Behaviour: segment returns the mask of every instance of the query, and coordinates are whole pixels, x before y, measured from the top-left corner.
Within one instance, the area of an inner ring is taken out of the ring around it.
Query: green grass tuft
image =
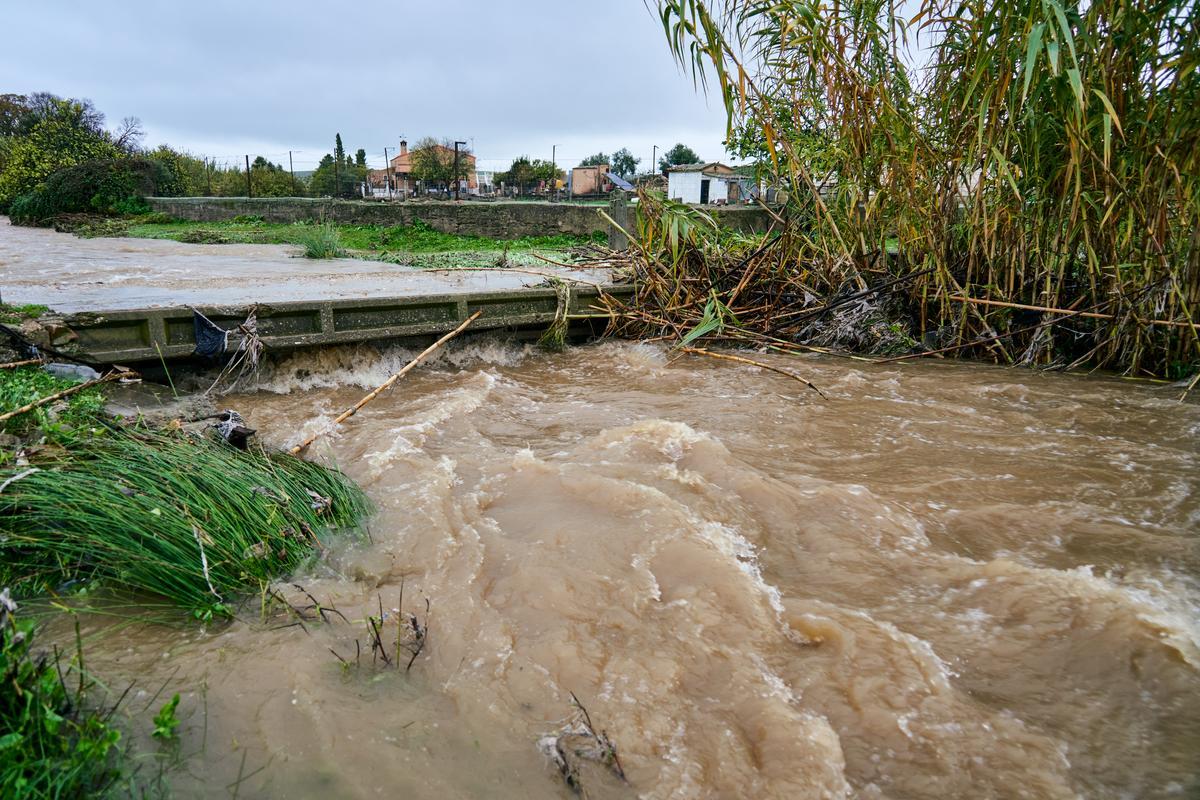
[[[0,323],[17,324],[26,319],[36,319],[49,310],[48,306],[35,304],[13,305],[0,303]]]
[[[325,223],[307,229],[301,236],[299,242],[303,248],[305,258],[320,259],[339,258],[347,256],[337,227],[330,223]]]
[[[0,495],[0,583],[27,595],[61,586],[68,581],[98,579],[113,587],[160,595],[206,616],[228,613],[228,603],[244,592],[261,590],[274,578],[293,571],[323,546],[319,538],[331,530],[355,526],[371,509],[365,494],[343,474],[286,454],[236,450],[218,439],[171,432],[115,431],[106,437],[81,442],[37,465],[39,470],[14,481]],[[22,467],[0,469],[0,483],[27,470]]]

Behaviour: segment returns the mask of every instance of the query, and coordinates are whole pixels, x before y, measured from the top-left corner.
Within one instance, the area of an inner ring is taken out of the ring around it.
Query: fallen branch
[[[102,377],[79,384],[57,393],[34,401],[22,407],[0,415],[0,423],[58,400],[95,386],[101,384],[121,379],[137,377],[137,373],[130,371],[113,371]]]
[[[572,691],[570,695],[574,711],[557,730],[539,737],[537,747],[557,768],[566,785],[577,795],[587,796],[579,771],[583,759],[606,766],[622,783],[628,784],[628,780],[620,761],[615,744],[605,730],[597,731],[587,710]]]
[[[32,358],[8,363],[0,364],[0,369],[9,369],[38,364],[42,364],[43,360],[40,358]]]
[[[352,416],[381,393],[394,384],[424,359],[463,331],[472,323],[484,313],[480,310],[470,316],[454,330],[442,337],[407,364],[399,371],[388,378],[385,382],[365,396],[352,407],[341,414],[334,420],[334,425],[339,425]],[[292,455],[298,455],[313,443],[324,431],[319,431],[289,450]]]
[[[814,391],[824,399],[829,399],[819,388],[806,379],[788,370],[781,369],[759,361],[729,354],[717,353],[703,348],[681,347],[681,352],[704,355],[714,358],[742,363],[758,367],[793,379],[802,383]]]

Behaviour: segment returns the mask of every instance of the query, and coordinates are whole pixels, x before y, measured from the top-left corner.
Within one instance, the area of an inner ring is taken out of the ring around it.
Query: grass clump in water
[[[239,451],[219,440],[180,433],[118,430],[106,437],[81,442],[30,467],[0,468],[0,483],[14,479],[0,494],[0,585],[11,585],[23,594],[52,589],[70,581],[98,579],[113,587],[161,595],[206,617],[230,613],[227,603],[248,590],[262,590],[272,578],[293,571],[323,547],[320,537],[330,530],[355,526],[371,508],[362,490],[341,473],[286,454],[259,450]]]
[[[84,680],[69,689],[58,659],[33,650],[34,632],[33,622],[16,618],[16,607],[5,590],[0,593],[0,707],[0,796],[7,798],[78,798],[102,796],[122,778],[119,743],[121,734],[100,711],[83,706]],[[82,663],[70,665],[82,675]]]
[[[347,256],[346,251],[343,246],[338,228],[331,223],[325,223],[306,229],[300,236],[299,243],[302,247],[305,258],[321,259],[340,258]]]

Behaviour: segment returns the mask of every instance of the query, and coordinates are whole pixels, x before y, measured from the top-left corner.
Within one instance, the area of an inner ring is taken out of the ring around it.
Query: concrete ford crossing
[[[37,321],[37,331],[22,329],[22,333],[74,358],[96,364],[124,363],[189,357],[196,351],[195,310],[229,333],[229,350],[235,349],[240,336],[238,329],[252,312],[256,316],[257,335],[269,351],[381,340],[430,337],[451,331],[475,311],[484,311],[469,330],[478,331],[504,329],[531,334],[544,329],[557,318],[560,300],[558,292],[552,287],[470,293],[225,306],[171,307],[88,312],[46,316]],[[566,313],[573,317],[605,313],[599,302],[600,291],[592,287],[571,285],[566,296]],[[634,292],[631,286],[606,287],[604,292],[625,300]]]

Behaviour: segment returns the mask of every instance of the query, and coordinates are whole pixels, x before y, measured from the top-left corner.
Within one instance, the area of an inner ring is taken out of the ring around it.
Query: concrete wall
[[[599,213],[602,207],[582,205],[530,202],[403,202],[393,203],[300,198],[152,198],[146,198],[152,209],[179,219],[204,222],[226,221],[241,215],[254,215],[270,222],[329,221],[347,224],[378,225],[411,225],[417,218],[441,232],[502,239],[563,234],[588,235],[594,232],[610,233],[608,224]],[[770,218],[762,209],[754,207],[709,209],[721,225],[744,232],[765,231]]]
[[[607,228],[596,206],[516,202],[415,202],[393,203],[296,198],[146,198],[152,209],[180,219],[205,222],[229,220],[240,215],[254,215],[270,222],[290,222],[325,220],[348,224],[379,225],[411,225],[417,218],[441,232],[501,239],[562,234],[586,235]]]

